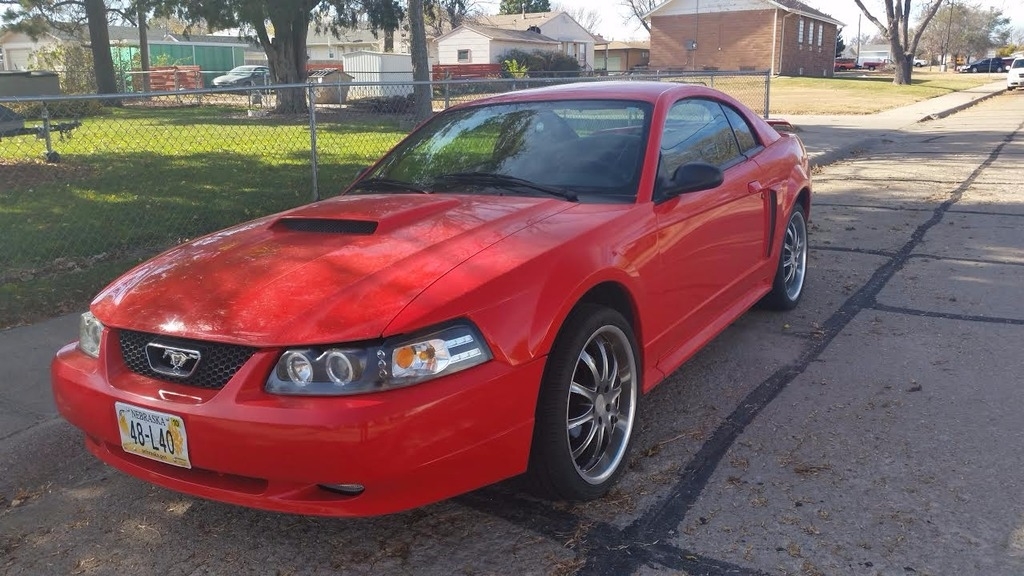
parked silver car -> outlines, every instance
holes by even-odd
[[[260,86],[269,84],[269,70],[268,66],[250,65],[236,67],[229,71],[227,74],[215,77],[212,82],[214,87],[231,87]]]

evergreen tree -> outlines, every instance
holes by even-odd
[[[551,10],[551,8],[549,0],[501,0],[499,14],[519,14],[525,11],[526,13],[547,12]]]

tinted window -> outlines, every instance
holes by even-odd
[[[688,99],[676,103],[670,111],[664,128],[661,149],[661,164],[659,170],[659,180],[663,182],[669,180],[676,169],[685,164],[693,162],[705,162],[724,169],[743,159],[733,131],[722,107],[717,102],[700,99]]]
[[[610,202],[633,201],[636,196],[644,147],[649,129],[650,105],[631,101],[541,101],[484,105],[439,114],[388,155],[371,176],[404,181],[432,188],[433,192],[484,193],[483,187],[447,186],[446,174],[483,173],[521,178],[537,184],[570,189],[579,194],[581,201]]]
[[[761,146],[752,129],[744,117],[737,111],[726,105],[722,105],[725,114],[734,132],[741,152],[747,155]]]

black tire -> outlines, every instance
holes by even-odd
[[[806,278],[808,243],[807,225],[803,206],[797,203],[788,219],[779,252],[779,260],[772,288],[762,301],[766,307],[777,310],[790,310],[796,307],[803,293]]]
[[[640,387],[640,364],[633,329],[621,314],[609,308],[585,304],[577,307],[566,320],[549,355],[538,399],[533,439],[526,481],[529,488],[541,497],[578,501],[597,499],[608,491],[625,469],[631,444]]]

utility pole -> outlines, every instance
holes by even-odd
[[[862,14],[859,14],[858,17],[857,40],[857,51],[855,63],[858,67],[861,63],[861,24]]]

